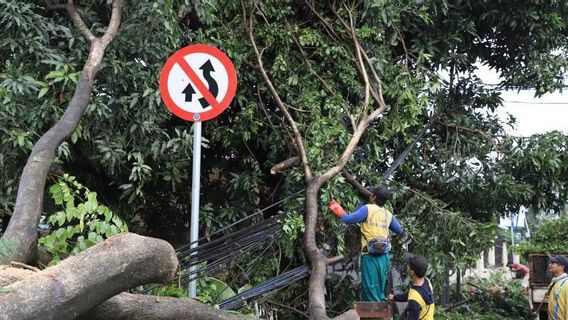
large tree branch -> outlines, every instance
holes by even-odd
[[[211,306],[199,302],[195,300],[186,298],[160,297],[148,295],[141,295],[126,293],[121,293],[111,298],[89,311],[83,316],[78,319],[83,320],[129,320],[134,319],[157,320],[172,320],[176,319],[193,320],[205,319],[210,320],[236,320],[241,318],[229,314]]]
[[[278,107],[284,115],[293,132],[299,154],[303,164],[306,182],[312,180],[312,174],[309,165],[307,155],[302,136],[295,121],[284,104],[269,77],[263,65],[262,57],[255,40],[253,30],[253,19],[252,15],[249,17],[247,33],[255,54],[258,66],[258,70],[267,86]],[[246,13],[244,5],[241,0],[243,11],[243,18],[246,22]]]
[[[88,41],[92,43],[96,38],[94,35],[86,25],[81,17],[77,11],[73,0],[68,0],[66,7],[68,13],[75,26],[82,32],[84,36]]]
[[[126,320],[135,319],[158,320],[187,319],[191,320],[204,319],[234,320],[239,319],[216,308],[191,299],[132,294],[123,292],[118,294],[85,312],[79,319],[84,320]],[[113,246],[109,245],[104,246],[103,259],[91,264],[83,269],[76,268],[67,274],[64,280],[68,282],[72,279],[82,276],[89,277],[90,282],[102,272],[109,270],[108,281],[115,282],[119,280],[111,273],[118,272],[125,265],[134,263],[133,268],[143,269],[146,273],[164,273],[164,270],[168,270],[168,263],[172,266],[170,270],[174,270],[177,263],[171,246],[160,240],[132,235],[121,235],[129,238],[126,242],[130,247],[133,243],[137,243],[136,247],[120,252],[112,250]],[[0,265],[0,286],[7,286],[26,279],[36,279],[49,272],[53,274],[54,266],[42,271],[36,271]],[[87,287],[88,283],[82,282],[78,284],[89,296],[93,294],[93,287]],[[142,263],[131,259],[136,255],[138,260],[143,255],[152,257],[150,262]],[[114,263],[121,263],[121,268],[114,268],[106,264],[100,264],[107,262],[106,257]],[[124,272],[123,277],[140,277],[140,273]],[[53,309],[62,307],[54,304],[61,301],[49,300]],[[85,252],[80,255],[88,255],[93,259],[93,252]],[[108,240],[110,242],[116,242],[116,237]],[[34,302],[26,300],[21,302],[26,304]],[[166,276],[170,279],[172,271]],[[10,286],[6,290],[12,293]],[[156,267],[154,263],[161,264]],[[0,299],[4,297],[2,292]],[[1,319],[4,315],[0,314]]]
[[[370,197],[372,195],[371,191],[370,191],[357,181],[348,171],[345,167],[341,170],[342,175],[346,178],[347,182],[355,189],[357,190],[362,197],[366,199]]]
[[[107,29],[105,33],[102,38],[102,42],[104,47],[105,47],[114,39],[117,34],[121,21],[122,11],[122,7],[124,4],[124,0],[114,0],[112,5],[112,9],[111,18]]]
[[[167,282],[173,279],[178,268],[178,263],[175,251],[166,241],[130,234],[119,234],[75,256],[67,258],[58,264],[5,287],[6,292],[2,293],[0,300],[1,319],[56,319],[61,320],[72,319],[119,293],[130,288],[146,283]]]
[[[113,4],[113,12],[107,40],[103,41],[93,36],[75,10],[73,1],[69,0],[67,4],[68,11],[75,24],[80,28],[85,36],[91,43],[89,54],[82,71],[73,96],[65,112],[55,125],[42,135],[33,148],[21,175],[13,213],[2,239],[14,248],[9,257],[0,257],[0,262],[7,262],[11,260],[21,262],[28,262],[35,259],[37,246],[37,228],[43,203],[43,198],[47,175],[54,159],[57,147],[72,134],[85,111],[90,99],[94,78],[100,66],[107,46],[114,36],[120,22],[120,17],[123,0],[115,0]]]
[[[300,162],[300,158],[297,156],[290,158],[276,164],[271,167],[270,172],[273,176],[274,175],[284,170],[297,166]]]

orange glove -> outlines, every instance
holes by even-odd
[[[328,208],[334,213],[334,215],[340,218],[346,213],[342,206],[334,200],[330,200],[328,204]]]

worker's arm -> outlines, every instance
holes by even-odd
[[[402,225],[400,224],[394,215],[393,214],[391,221],[390,226],[389,224],[389,229],[397,234],[401,234],[403,231]]]
[[[367,205],[363,205],[353,212],[344,214],[341,218],[344,223],[351,224],[360,223],[366,221],[366,220],[368,216],[368,207]]]
[[[521,264],[520,266],[521,270],[526,274],[524,275],[530,274],[530,269],[528,267]]]
[[[421,307],[418,302],[414,301],[415,300],[410,300],[407,305],[406,310],[405,308],[404,320],[419,320],[420,310],[421,312]]]
[[[397,302],[407,302],[408,300],[408,291],[406,291],[404,292],[399,294],[393,295],[392,301],[393,300]]]

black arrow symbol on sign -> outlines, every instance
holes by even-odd
[[[211,76],[211,72],[215,71],[213,66],[210,60],[207,60],[199,69],[203,70],[203,76],[207,82],[210,93],[216,98],[218,94],[218,85],[214,78]],[[185,102],[191,102],[193,95],[197,92],[189,82],[182,92],[185,96]],[[205,108],[209,106],[209,104],[203,96],[199,101],[202,107]]]
[[[183,93],[185,94],[185,101],[187,102],[191,102],[192,100],[193,94],[197,93],[196,92],[190,82],[182,92]]]
[[[203,75],[207,83],[210,93],[216,98],[217,98],[218,92],[218,85],[211,75],[212,74],[210,73],[215,71],[212,64],[210,60],[207,60],[199,69],[203,70]],[[209,104],[205,98],[204,97],[199,99],[199,103],[200,102],[202,107],[205,108],[209,106]]]

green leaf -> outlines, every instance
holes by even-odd
[[[8,293],[13,291],[13,289],[12,288],[4,287],[0,287],[0,293]]]
[[[41,98],[47,93],[49,89],[48,87],[45,87],[41,89],[38,94],[37,98]]]

